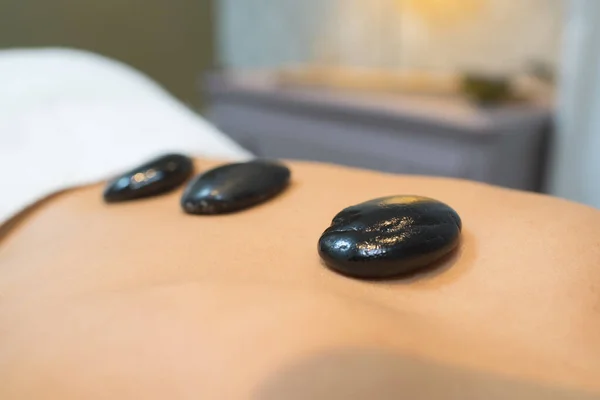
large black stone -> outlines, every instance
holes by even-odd
[[[418,196],[394,196],[376,199],[344,209],[335,216],[330,227],[320,237],[318,245],[319,254],[329,268],[348,276],[367,279],[377,279],[397,277],[426,268],[453,250],[458,245],[461,228],[461,219],[452,208],[436,200]]]
[[[168,154],[152,160],[125,173],[107,184],[104,193],[104,200],[107,202],[117,202],[137,199],[156,195],[168,192],[176,188],[185,182],[188,178],[192,176],[194,170],[193,161],[188,157],[178,154]]]
[[[290,170],[282,164],[266,161],[250,161],[252,162],[230,164],[218,167],[201,174],[190,183],[182,196],[181,205],[185,212],[192,214],[219,214],[232,212],[248,208],[265,201],[275,196],[285,189],[290,179]]]

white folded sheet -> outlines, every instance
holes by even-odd
[[[154,82],[139,72],[121,63],[87,52],[64,49],[0,50],[0,175],[2,182],[0,193],[0,225],[23,209],[49,194],[66,188],[99,181],[153,157],[168,152],[181,152],[192,155],[235,160],[250,158],[250,154],[174,98]]]

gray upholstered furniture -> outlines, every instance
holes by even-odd
[[[210,75],[204,82],[209,106],[207,115],[219,128],[257,155],[263,157],[304,159],[337,163],[391,172],[458,177],[486,182],[514,188],[541,190],[546,138],[552,114],[547,106],[519,105],[484,109],[479,108],[460,98],[437,98],[409,95],[344,92],[321,89],[298,89],[282,88],[267,74],[240,75],[223,73]]]

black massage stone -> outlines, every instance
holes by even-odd
[[[336,215],[331,225],[320,237],[318,245],[319,254],[329,268],[344,275],[364,279],[378,279],[398,277],[418,271],[428,267],[452,251],[458,244],[461,231],[461,219],[455,211],[445,204],[429,198],[417,196],[394,196],[371,200],[345,209]]]
[[[256,160],[251,162],[229,164],[213,169],[201,174],[190,182],[181,199],[181,205],[184,211],[190,214],[220,214],[233,212],[248,208],[271,199],[285,189],[289,182],[291,174],[289,169],[285,166],[276,162]]]
[[[187,179],[193,175],[194,168],[193,162],[189,157],[178,154],[168,154],[152,160],[142,165],[127,172],[110,182],[106,186],[103,197],[105,201],[111,203],[138,199],[161,194],[171,191],[184,183]]]

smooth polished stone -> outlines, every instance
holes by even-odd
[[[445,204],[430,198],[415,196],[394,196],[371,200],[345,209],[336,215],[331,225],[321,236],[318,245],[319,254],[329,268],[348,276],[366,279],[379,279],[397,277],[427,268],[450,252],[458,245],[461,229],[461,219],[455,211]]]
[[[183,184],[187,179],[193,175],[194,170],[193,161],[189,157],[178,154],[168,154],[152,160],[142,165],[127,172],[110,182],[106,187],[104,193],[104,200],[109,203],[125,201],[143,198],[157,195],[171,191]]]
[[[200,175],[189,184],[182,197],[181,204],[185,212],[192,214],[219,214],[232,212],[248,208],[268,200],[283,191],[289,183],[291,173],[287,166],[274,162],[257,160],[244,163],[239,163],[224,165],[208,171]]]

